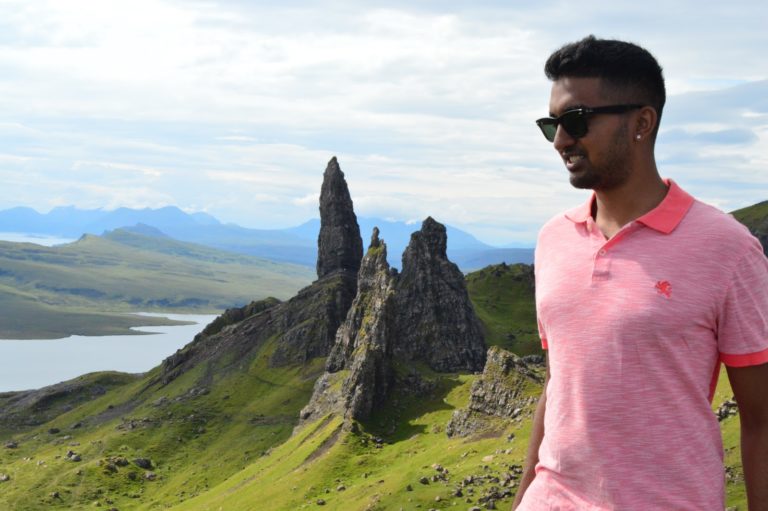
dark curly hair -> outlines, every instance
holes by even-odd
[[[665,86],[662,69],[653,55],[643,48],[632,43],[616,40],[598,39],[593,34],[579,41],[567,44],[553,53],[546,62],[544,70],[547,77],[553,81],[566,77],[589,78],[600,78],[605,86],[629,102],[646,104],[654,108],[660,121],[666,98]],[[658,131],[658,123],[653,133]]]

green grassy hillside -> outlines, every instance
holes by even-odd
[[[530,429],[528,421],[515,423],[498,436],[470,439],[449,439],[443,430],[455,409],[466,405],[470,386],[475,377],[467,375],[434,375],[435,390],[428,399],[416,403],[403,396],[397,396],[380,413],[369,426],[348,432],[342,431],[339,419],[321,420],[306,427],[286,442],[210,491],[170,509],[181,511],[230,509],[235,510],[290,510],[317,507],[319,503],[327,509],[350,511],[411,509],[466,509],[491,497],[500,510],[511,505],[513,492],[511,476],[523,457]],[[382,431],[393,416],[399,417],[394,430]]]
[[[269,296],[288,298],[313,279],[313,270],[302,266],[278,263],[169,239],[145,236],[125,231],[115,231],[104,237],[88,235],[71,244],[54,247],[45,247],[33,244],[0,242],[0,303],[7,312],[0,316],[0,338],[54,338],[73,334],[102,335],[127,332],[128,327],[147,323],[107,312],[146,311],[213,312],[245,304],[252,300]]]
[[[733,216],[742,223],[747,226],[752,234],[756,236],[763,246],[764,251],[768,256],[768,200],[754,205],[732,212]]]
[[[519,355],[536,354],[542,353],[541,344],[538,337],[534,296],[534,280],[532,265],[519,264],[511,265],[501,264],[487,267],[467,275],[466,279],[469,295],[476,312],[484,326],[487,344],[500,346]]]
[[[130,379],[102,395],[56,417],[43,425],[14,435],[15,448],[0,448],[0,472],[10,475],[10,480],[0,484],[0,509],[38,510],[42,507],[57,509],[92,509],[96,504],[119,509],[161,509],[205,492],[261,457],[272,447],[285,441],[290,435],[300,409],[308,399],[321,366],[313,363],[303,368],[271,369],[266,362],[274,345],[267,345],[254,360],[238,362],[231,370],[201,365],[166,386],[146,386],[157,370],[138,380]],[[140,458],[151,460],[148,468],[141,468],[133,461]],[[76,461],[67,454],[70,450],[80,458]],[[1,442],[5,445],[11,435],[4,435]]]

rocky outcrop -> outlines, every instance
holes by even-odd
[[[446,252],[447,242],[446,228],[429,216],[423,223],[421,230],[413,233],[402,259],[402,272],[397,286],[396,305],[398,319],[394,354],[408,360],[418,360],[441,372],[464,371],[479,371],[483,368],[486,348],[481,326],[469,299],[463,275],[457,266],[448,260]]]
[[[447,236],[444,226],[428,217],[418,232],[414,233],[403,257],[403,274],[398,274],[389,268],[386,258],[386,246],[379,238],[378,229],[374,229],[371,244],[363,260],[357,282],[358,292],[345,320],[339,329],[326,366],[326,372],[316,383],[311,401],[301,412],[301,422],[313,421],[329,413],[341,415],[349,422],[368,418],[375,408],[383,403],[394,387],[408,388],[415,393],[419,387],[418,372],[413,367],[414,363],[422,363],[439,372],[480,371],[485,359],[485,344],[479,322],[471,306],[461,272],[446,257]],[[401,367],[401,374],[394,370]]]
[[[392,382],[391,355],[391,331],[393,320],[392,299],[394,295],[395,274],[391,272],[387,260],[386,244],[378,237],[378,229],[374,229],[370,246],[363,259],[358,278],[357,293],[345,321],[338,330],[333,348],[327,361],[326,372],[317,380],[312,399],[300,414],[303,421],[321,417],[329,413],[336,413],[348,419],[360,420],[369,416],[375,405],[383,401]]]
[[[210,336],[219,332],[226,326],[237,323],[246,318],[261,312],[281,303],[279,299],[273,297],[269,297],[262,300],[254,301],[244,307],[227,309],[224,313],[219,316],[206,326],[202,332],[203,335]]]
[[[33,390],[0,393],[0,430],[12,430],[19,431],[46,423],[60,416],[85,403],[99,398],[111,390],[135,383],[141,376],[110,371],[87,374],[64,382]]]
[[[344,175],[339,166],[336,157],[333,157],[327,165],[321,190],[320,203],[321,226],[318,241],[317,276],[321,278],[337,271],[348,271],[356,274],[360,267],[363,250],[359,227]]]
[[[490,430],[502,430],[509,422],[531,408],[541,388],[543,368],[516,355],[501,348],[494,346],[488,350],[486,363],[482,374],[472,385],[468,408],[455,411],[446,428],[447,436],[468,436],[484,433]]]
[[[356,293],[358,271],[362,254],[362,242],[345,179],[334,156],[325,170],[320,202],[321,230],[317,267],[319,278],[288,301],[282,302],[272,299],[252,303],[240,309],[229,310],[186,346],[164,361],[160,372],[149,384],[166,384],[200,363],[207,363],[209,373],[225,371],[231,367],[240,367],[267,343],[275,343],[269,362],[273,366],[302,365],[313,359],[329,355],[338,327],[345,318]]]

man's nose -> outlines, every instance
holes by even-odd
[[[563,127],[562,125],[558,125],[556,131],[555,136],[553,142],[554,147],[559,154],[566,148],[573,144],[576,139],[571,136]]]

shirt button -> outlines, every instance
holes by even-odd
[[[599,250],[598,254],[601,256],[605,256],[606,254],[606,250],[604,249],[600,249],[602,250]]]

